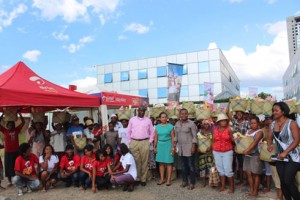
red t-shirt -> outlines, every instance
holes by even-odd
[[[15,165],[14,170],[17,172],[19,172],[25,175],[36,175],[35,167],[34,165],[39,163],[37,156],[31,153],[29,157],[29,160],[25,160],[22,156],[18,156],[15,162]]]
[[[5,148],[5,152],[18,152],[19,150],[19,142],[18,135],[20,132],[22,128],[21,126],[17,126],[13,132],[12,130],[12,132],[7,129],[2,129],[3,135],[4,133]]]
[[[219,152],[224,152],[229,151],[233,149],[232,140],[232,139],[229,133],[229,129],[227,126],[221,133],[216,127],[214,130],[214,139],[213,150]]]
[[[81,159],[81,163],[83,164],[83,168],[86,170],[87,170],[92,173],[93,169],[93,164],[95,160],[95,154],[92,154],[92,159],[90,160],[87,156],[83,156]]]
[[[104,175],[104,173],[107,169],[107,165],[111,163],[111,160],[108,158],[107,158],[102,162],[101,162],[97,160],[93,163],[93,168],[97,169],[96,170],[96,176],[100,176],[100,177]]]
[[[60,164],[60,168],[66,170],[71,170],[80,166],[80,157],[76,154],[75,154],[72,156],[74,157],[69,160],[67,156],[65,154],[61,159]]]

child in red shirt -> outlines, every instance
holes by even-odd
[[[31,192],[32,190],[33,189],[38,187],[40,183],[36,174],[35,168],[35,164],[37,164],[39,170],[39,166],[38,164],[39,162],[38,157],[31,153],[31,149],[30,144],[26,143],[24,143],[19,146],[20,156],[17,157],[14,168],[16,176],[13,177],[12,182],[18,189],[18,196],[22,196],[23,194],[23,186],[27,184],[28,190],[26,191]]]
[[[84,153],[85,155],[81,158],[80,171],[79,177],[82,188],[84,190],[90,186],[92,182],[93,163],[95,160],[95,156],[93,152],[94,146],[90,144],[88,144],[84,149]]]
[[[110,176],[108,172],[110,169],[111,161],[107,156],[107,154],[105,150],[99,150],[96,154],[96,160],[93,164],[93,170],[92,187],[92,191],[95,192],[96,192],[96,186],[97,184],[97,189],[99,190],[104,187],[108,188],[110,185]]]
[[[78,168],[79,170],[80,164],[80,157],[76,154],[74,154],[74,148],[72,144],[68,144],[66,147],[65,154],[62,158],[60,162],[60,170],[59,177],[62,181],[66,182],[66,187],[70,187],[72,184],[73,183],[75,187],[79,187]]]

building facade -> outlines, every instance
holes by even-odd
[[[214,94],[217,99],[240,95],[240,83],[238,78],[220,49],[213,49],[209,50],[199,51],[154,57],[149,58],[116,63],[100,65],[97,66],[97,78],[98,84],[103,85],[114,90],[119,90],[133,94],[144,96],[148,96],[150,104],[167,103],[167,87],[168,83],[167,74],[167,67],[168,63],[183,64],[184,67],[182,79],[182,84],[180,94],[180,101],[201,101],[204,97],[204,82],[214,83]]]
[[[283,76],[283,86],[284,98],[287,99],[294,97],[297,97],[297,99],[300,99],[300,51],[298,48],[298,50],[291,60],[290,64],[285,72]]]
[[[289,51],[289,55],[290,63],[293,57],[296,53],[297,49],[300,48],[300,33],[299,35],[300,29],[300,16],[291,16],[286,19],[287,28],[288,40]]]

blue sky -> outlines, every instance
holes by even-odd
[[[87,85],[95,83],[96,73],[94,65],[154,56],[218,47],[223,51],[241,81],[242,95],[247,93],[247,87],[259,87],[259,92],[263,91],[274,94],[279,98],[282,97],[281,78],[288,65],[288,52],[285,20],[287,16],[300,14],[299,0],[53,0],[49,1],[41,0],[0,0],[0,74],[21,60],[42,77],[60,85],[68,85],[72,83]]]

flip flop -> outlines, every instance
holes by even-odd
[[[162,185],[166,182],[164,181],[162,182],[158,182],[157,185]]]

